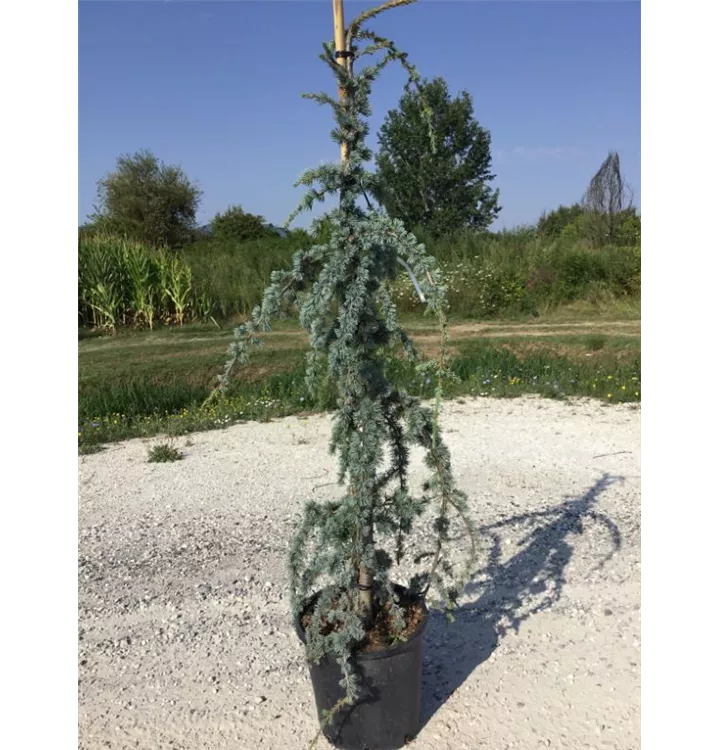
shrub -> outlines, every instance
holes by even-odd
[[[584,209],[580,204],[576,203],[571,206],[566,206],[560,205],[557,209],[553,210],[548,213],[542,213],[537,225],[537,232],[540,237],[550,240],[556,240],[568,226],[574,225],[577,221],[584,213]]]

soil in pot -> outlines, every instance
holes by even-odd
[[[423,601],[410,598],[405,588],[395,586],[407,625],[399,639],[392,633],[388,605],[379,609],[374,623],[361,650],[356,653],[356,663],[360,679],[359,701],[354,705],[339,711],[330,725],[324,728],[324,734],[334,746],[343,750],[396,750],[415,737],[420,728],[421,672],[423,656],[423,639],[428,620],[428,614]],[[308,663],[319,719],[344,696],[344,690],[339,683],[342,677],[339,666],[333,659],[325,659],[318,664]],[[304,643],[304,630],[311,616],[307,613],[302,618],[301,626],[297,628],[300,637]],[[307,606],[310,613],[315,599]]]

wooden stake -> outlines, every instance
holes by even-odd
[[[361,606],[367,626],[371,624],[373,617],[373,574],[361,563],[358,572],[359,596]],[[336,51],[346,51],[346,31],[344,21],[344,15],[343,0],[332,0],[333,5],[335,47]],[[351,57],[338,57],[337,62],[341,65],[351,74],[352,68]],[[346,162],[348,155],[347,143],[342,142],[340,147],[341,159],[342,163]],[[345,93],[339,86],[339,100],[341,104],[345,101]]]
[[[344,15],[343,0],[332,0],[333,4],[334,27],[335,47],[337,51],[341,51],[345,50],[345,34]],[[346,57],[342,57],[337,60],[338,64],[342,65],[346,70],[351,70],[350,58]],[[342,163],[346,161],[347,157],[347,144],[343,142],[340,147],[341,159]],[[339,87],[339,101],[343,102],[346,93]]]

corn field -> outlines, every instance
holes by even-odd
[[[140,243],[108,235],[96,235],[88,237],[80,236],[78,264],[78,300],[80,325],[90,326],[114,332],[120,327],[153,328],[157,323],[182,325],[186,321],[211,319],[212,303],[207,296],[193,287],[191,267],[167,250],[155,250]]]

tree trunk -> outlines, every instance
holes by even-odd
[[[359,567],[358,581],[359,585],[359,592],[360,606],[366,623],[373,621],[373,575],[362,563]]]

